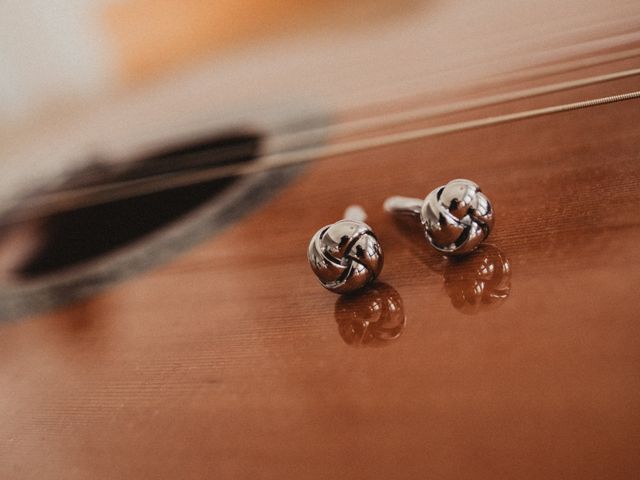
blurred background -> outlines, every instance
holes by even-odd
[[[92,100],[101,95],[140,87],[208,58],[224,57],[237,50],[249,50],[259,42],[267,42],[294,35],[303,37],[312,32],[346,27],[357,29],[376,20],[387,19],[391,15],[404,13],[416,0],[387,1],[370,0],[346,4],[337,0],[315,1],[309,0],[49,0],[9,0],[3,3],[0,23],[0,128],[5,129],[22,125],[50,113],[75,107],[78,103]]]
[[[6,0],[0,9],[0,140],[11,139],[19,131],[79,115],[87,110],[132,92],[142,92],[154,83],[192,76],[196,65],[206,65],[206,83],[234,108],[257,110],[256,98],[272,96],[275,103],[292,96],[329,112],[418,92],[442,95],[442,89],[475,85],[479,79],[614,49],[637,41],[638,10],[636,1],[619,0],[614,4],[597,0],[554,2],[548,0],[475,2],[464,0],[452,4],[434,0],[366,0],[355,2],[300,0]],[[176,110],[186,102],[178,94],[174,94]],[[185,83],[173,87],[184,92]]]

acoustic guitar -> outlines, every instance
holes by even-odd
[[[64,115],[3,133],[0,199],[0,479],[212,478],[472,479],[631,479],[640,471],[640,212],[640,4],[634,1],[540,2],[364,2],[367,8],[287,2],[233,11],[243,21],[227,35],[184,37],[184,49],[156,54],[142,42],[155,39],[117,23],[135,13],[125,9],[108,17],[127,58],[127,86],[72,108]],[[461,258],[445,258],[430,247],[417,220],[391,216],[382,205],[393,194],[422,198],[455,177],[478,183],[495,208],[495,228],[480,248]],[[356,295],[335,295],[321,287],[305,257],[312,234],[340,218],[349,205],[362,205],[386,255],[379,280]],[[188,49],[198,61],[180,64]],[[253,28],[264,17],[271,28]]]

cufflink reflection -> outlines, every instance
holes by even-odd
[[[385,346],[398,339],[406,325],[406,319],[401,297],[397,291],[387,284],[379,282],[357,295],[341,296],[335,303],[335,317],[340,335],[346,344],[355,347],[365,346],[370,347]]]
[[[485,310],[496,308],[508,298],[511,288],[511,268],[508,260],[501,250],[493,245],[486,244],[480,246],[477,250],[466,257],[459,259],[450,259],[447,263],[443,273],[445,289],[454,307],[463,313],[472,315]]]

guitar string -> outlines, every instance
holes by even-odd
[[[303,120],[285,124],[273,131],[269,139],[270,144],[284,144],[290,139],[308,138],[311,142],[324,139],[336,132],[341,135],[349,133],[349,129],[353,128],[354,132],[362,131],[367,123],[374,123],[384,119],[398,118],[398,122],[402,121],[401,116],[405,115],[410,119],[423,115],[430,115],[434,116],[493,105],[519,99],[538,96],[544,94],[635,75],[638,70],[632,69],[612,73],[609,80],[606,73],[601,80],[597,76],[565,82],[564,86],[560,83],[517,90],[509,94],[488,95],[480,98],[457,102],[449,102],[444,105],[428,107],[408,107],[398,113],[388,113],[393,106],[411,101],[415,103],[429,99],[425,90],[415,90],[410,93],[392,98],[384,96],[381,91],[371,97],[385,100],[370,101],[364,106],[341,109],[338,105],[332,108],[332,124],[324,125],[327,116],[306,116]],[[541,65],[520,70],[499,77],[500,83],[514,83],[552,75],[559,75],[589,68],[595,68],[611,63],[629,60],[640,56],[640,48],[632,48],[624,50],[565,61],[559,64]],[[495,83],[494,76],[489,76],[486,80],[474,84],[477,90],[494,87]],[[445,92],[439,92],[439,97],[450,95],[459,95],[459,92]],[[387,113],[380,114],[380,110]]]
[[[605,53],[600,53],[586,57],[581,54],[579,48],[574,50],[572,59],[559,62],[547,61],[540,62],[535,66],[521,68],[508,73],[494,74],[486,77],[485,81],[474,82],[474,86],[481,86],[490,87],[495,84],[490,78],[499,78],[501,82],[507,81],[512,82],[565,73],[576,70],[599,66],[617,61],[621,61],[639,56],[640,48],[637,49],[638,35],[634,33],[632,39],[626,38],[624,47],[613,52],[609,51],[611,44],[607,47],[603,46],[600,51]],[[393,105],[418,97],[427,95],[423,88],[425,80],[437,82],[452,76],[457,77],[464,74],[466,68],[457,68],[436,74],[425,72],[418,76],[417,85],[421,88],[415,88],[417,79],[394,80],[393,84],[357,92],[360,96],[365,95],[366,102],[359,106],[350,106],[345,110],[341,110],[340,103],[333,102],[329,99],[325,101],[332,105],[331,111],[339,115],[356,111],[384,108]],[[492,70],[492,65],[499,65],[501,61],[483,62],[485,69]],[[384,100],[371,102],[371,98]],[[628,37],[630,33],[624,33],[622,37]],[[567,46],[560,50],[568,50]],[[397,92],[411,92],[402,94]],[[294,129],[295,125],[288,125]],[[569,54],[565,51],[565,57]]]
[[[577,110],[640,98],[640,90],[620,94],[534,109],[471,120],[383,135],[373,138],[354,140],[327,146],[310,147],[262,156],[248,165],[232,165],[220,167],[212,167],[193,172],[187,172],[176,174],[164,174],[146,178],[67,191],[61,191],[26,200],[24,206],[2,221],[0,225],[7,225],[44,217],[61,212],[147,194],[163,190],[183,187],[222,178],[251,175],[333,157],[430,137],[512,122],[559,113]]]
[[[496,77],[502,83],[523,81],[571,72],[584,69],[597,67],[611,63],[632,59],[640,56],[640,48],[633,48],[625,50],[607,53],[588,57],[565,61],[557,64],[543,65],[527,68],[498,76],[494,75],[489,76],[485,81],[473,84],[476,89],[489,88],[495,85]],[[422,97],[422,101],[429,94],[423,90],[411,90],[404,86],[403,91],[408,90],[412,93],[388,98],[383,94],[383,90],[376,90],[369,94],[372,98],[386,98],[382,101],[367,102],[365,107],[355,108],[351,107],[347,110],[341,110],[337,106],[335,110],[335,116],[347,115],[359,110],[371,110],[375,112],[410,100]],[[394,84],[393,90],[397,92],[400,86]],[[447,75],[443,74],[434,76],[434,78],[440,78]],[[525,94],[528,89],[524,89]],[[447,73],[451,75],[452,71]],[[425,78],[420,81],[424,82]],[[380,114],[369,115],[375,116]]]
[[[327,138],[337,137],[384,128],[409,122],[508,102],[619,79],[640,74],[640,69],[631,69],[590,77],[477,98],[464,101],[452,102],[445,105],[408,109],[392,114],[385,114],[343,121],[338,118],[346,112],[336,112],[337,121],[321,127],[307,127],[297,128],[293,125],[285,125],[264,138],[260,157],[325,142]],[[88,187],[81,187],[48,193],[42,193],[22,199],[10,212],[11,218],[33,218],[84,206],[89,206],[110,201],[107,193],[121,188],[131,188],[130,193],[121,193],[111,199],[116,200],[138,195],[134,189],[139,180],[126,180]],[[559,74],[628,59],[640,56],[640,48],[636,48],[567,61],[560,64],[544,65],[525,69],[529,76]],[[139,194],[143,194],[164,189],[163,183],[165,174],[147,176],[140,180],[146,184],[158,182],[156,188],[151,190],[146,186]],[[233,153],[232,147],[209,154],[208,161],[212,163]],[[500,78],[515,81],[524,76],[520,71]],[[306,117],[297,125],[318,125],[312,118]],[[30,209],[42,209],[42,215],[19,213]],[[387,102],[377,102],[378,108],[385,106]],[[6,215],[0,221],[0,225],[7,222]],[[63,201],[64,195],[76,196]],[[188,164],[188,155],[184,155],[183,160]],[[73,204],[81,198],[85,197],[81,203]],[[213,166],[208,170],[222,168]],[[227,176],[223,173],[219,176]]]
[[[376,122],[369,118],[366,122],[359,121],[345,124],[344,132],[350,134],[364,131],[368,128],[387,128],[411,121],[428,119],[432,117],[490,106],[575,88],[607,82],[640,74],[640,68],[597,76],[495,95],[438,107],[428,107],[392,115],[378,117]],[[26,208],[43,208],[47,204],[51,210],[54,204],[62,201],[63,195],[76,195],[76,200],[81,196],[89,197],[95,194],[95,199],[82,204],[88,206],[109,201],[108,193],[120,188],[131,188],[132,195],[122,194],[112,199],[116,200],[136,195],[132,191],[138,185],[158,182],[158,190],[163,189],[162,182],[180,172],[171,173],[148,176],[143,179],[128,180],[88,187],[81,187],[42,195],[39,207],[22,204]],[[318,143],[319,140],[324,141],[332,135],[339,133],[329,124],[330,131],[319,129],[310,129],[293,134],[289,133],[275,134],[266,138],[258,159],[295,151]],[[222,167],[213,165],[209,168],[198,170],[204,174],[208,172],[221,171],[220,176],[211,179],[234,175],[232,169],[240,166]],[[208,158],[209,163],[225,159],[234,152],[234,147],[229,147],[210,154]],[[185,164],[189,164],[189,157],[200,155],[196,153],[181,156]],[[152,193],[148,185],[141,193]],[[72,208],[73,200],[69,199],[67,208]],[[37,201],[35,197],[24,202]],[[51,198],[54,194],[58,198]]]
[[[292,140],[300,143],[299,139],[304,135],[310,142],[318,138],[326,138],[333,135],[346,136],[391,127],[410,122],[424,120],[429,118],[487,107],[540,96],[635,76],[640,74],[640,67],[591,77],[507,92],[464,101],[454,102],[439,106],[431,106],[408,109],[401,112],[337,123],[324,127],[311,128],[296,132],[277,134],[267,140],[266,151],[275,153]]]

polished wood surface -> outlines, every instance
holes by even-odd
[[[640,237],[640,102],[631,101],[402,144],[317,162],[276,199],[228,231],[164,266],[68,309],[0,325],[0,477],[16,479],[203,478],[479,479],[484,478],[629,479],[640,470],[640,317]],[[381,210],[382,201],[391,194],[422,196],[432,188],[458,176],[478,181],[496,206],[497,218],[489,249],[453,265],[440,259],[406,223],[396,223]],[[385,249],[384,287],[353,300],[343,300],[319,287],[304,258],[308,240],[318,227],[338,219],[347,204],[361,202]],[[482,262],[494,265],[497,278],[478,275]],[[405,320],[387,316],[391,303],[404,312]],[[497,293],[475,295],[473,286]],[[620,85],[620,92],[633,86],[633,80]],[[382,308],[381,323],[372,309]],[[572,99],[567,92],[554,100]]]

